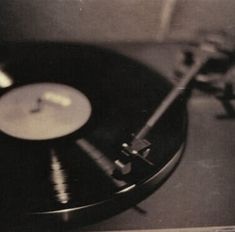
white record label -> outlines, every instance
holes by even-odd
[[[66,85],[51,83],[37,83],[35,84],[31,84],[16,88],[3,95],[0,99],[0,130],[9,135],[17,138],[31,140],[44,140],[58,138],[72,133],[82,127],[88,120],[91,114],[91,105],[87,97],[81,92],[76,89]]]

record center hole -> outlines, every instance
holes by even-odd
[[[42,104],[42,100],[43,99],[39,98],[36,100],[35,107],[29,111],[32,113],[37,113],[41,111],[43,106]]]

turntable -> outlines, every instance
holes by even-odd
[[[111,50],[84,44],[64,44],[32,43],[2,46],[1,91],[0,105],[1,151],[1,210],[2,224],[3,228],[10,226],[27,226],[31,225],[49,228],[87,225],[114,215],[137,204],[158,188],[174,169],[180,160],[185,144],[188,118],[186,111],[186,102],[190,95],[191,86],[194,78],[211,59],[224,59],[225,51],[227,47],[214,41],[204,40],[199,47],[194,46],[190,53],[193,59],[175,85],[155,71],[132,59]],[[227,94],[223,89],[223,97]]]
[[[4,42],[0,44],[0,143],[1,147],[0,178],[0,228],[5,231],[78,230],[113,230],[146,229],[205,226],[230,225],[234,224],[234,169],[233,142],[235,110],[234,105],[234,43],[224,35],[209,34],[202,32],[195,42],[179,43],[162,41],[158,44],[150,43],[139,50],[137,44],[120,45],[73,42],[32,42]],[[171,49],[178,54],[178,62],[171,66],[172,59]]]

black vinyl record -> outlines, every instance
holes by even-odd
[[[147,140],[151,143],[151,149],[147,157],[155,166],[150,167],[140,160],[133,160],[131,172],[121,177],[115,177],[115,161],[120,158],[123,143],[128,143],[141,128],[170,90],[172,86],[165,78],[141,64],[122,55],[94,46],[66,44],[45,44],[5,44],[1,46],[2,73],[8,76],[11,83],[6,87],[1,87],[0,108],[0,142],[1,146],[0,179],[0,216],[8,221],[22,223],[26,221],[38,221],[52,224],[55,222],[85,224],[107,217],[135,204],[156,188],[160,181],[165,178],[177,163],[184,143],[186,126],[185,100],[182,96],[170,107],[157,124],[147,136]]]

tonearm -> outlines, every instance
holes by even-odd
[[[153,127],[157,124],[159,120],[166,111],[179,96],[184,93],[187,88],[192,81],[206,64],[209,60],[214,59],[226,59],[233,50],[234,48],[232,43],[224,38],[223,39],[216,37],[207,36],[194,48],[193,53],[193,60],[191,65],[188,69],[182,76],[179,81],[172,89],[153,113],[148,119],[142,127],[134,136],[130,143],[123,143],[122,146],[121,155],[119,159],[115,161],[117,171],[121,176],[130,173],[132,169],[132,161],[137,158],[141,160],[146,164],[150,166],[155,165],[149,160],[148,160],[147,156],[151,148],[151,142],[147,141],[146,137]]]

